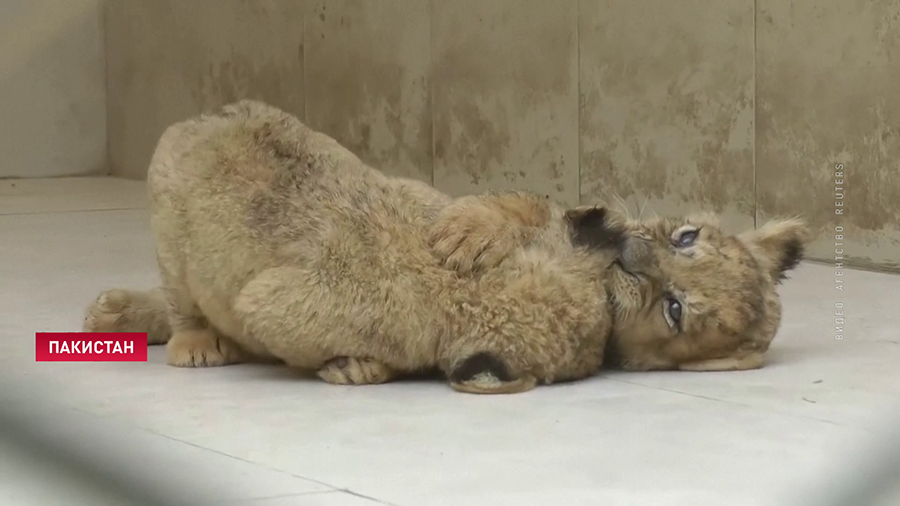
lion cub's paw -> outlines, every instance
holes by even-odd
[[[166,347],[167,359],[167,364],[178,367],[214,367],[239,362],[239,354],[230,343],[220,338],[210,329],[186,330],[175,332]]]
[[[491,268],[498,265],[515,250],[518,245],[516,231],[507,224],[495,221],[486,216],[474,214],[469,216],[462,214],[445,216],[432,231],[430,242],[433,252],[438,256],[446,267],[464,274]]]
[[[129,295],[126,291],[119,289],[112,289],[102,292],[88,307],[83,322],[83,331],[88,332],[114,332],[118,330],[117,324],[125,309],[129,301]]]
[[[366,358],[361,359],[349,357],[338,357],[327,362],[317,373],[318,377],[329,383],[344,385],[360,385],[385,383],[394,377],[394,372],[387,366],[375,360]]]
[[[478,353],[463,361],[453,372],[450,376],[450,385],[457,391],[476,394],[503,394],[520,393],[533,389],[537,383],[536,377],[528,376],[513,378],[510,374],[506,365],[502,360],[488,353]]]

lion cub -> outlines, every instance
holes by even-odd
[[[758,368],[780,322],[780,303],[774,286],[801,258],[808,232],[799,220],[780,221],[736,237],[724,235],[711,220],[631,222],[590,207],[565,211],[549,200],[524,192],[496,192],[454,200],[423,183],[388,177],[367,166],[331,138],[311,130],[294,117],[258,102],[245,101],[171,127],[162,136],[148,174],[152,218],[163,288],[152,292],[108,290],[88,307],[85,330],[148,332],[151,344],[167,343],[168,363],[181,367],[213,366],[267,358],[315,371],[326,381],[343,384],[381,383],[408,373],[437,368],[445,373],[456,390],[479,393],[521,392],[542,383],[583,378],[595,373],[605,360],[634,370],[661,369],[723,370]]]
[[[639,222],[620,217],[596,223],[597,228],[626,230],[626,238],[618,243],[619,256],[607,273],[606,289],[613,312],[613,330],[606,349],[606,364],[630,370],[677,369],[699,371],[743,370],[762,367],[764,355],[776,333],[781,319],[781,302],[775,287],[786,278],[786,272],[798,266],[811,235],[801,219],[773,220],[759,229],[733,236],[723,233],[714,217],[703,215],[684,219],[655,219]],[[546,203],[515,192],[464,197],[444,211],[432,236],[433,247],[448,267],[475,277],[504,263],[551,225]],[[573,232],[576,244],[581,235],[610,238],[610,234],[598,234],[585,223]],[[569,216],[584,215],[591,207],[568,212]]]
[[[117,289],[105,292],[89,307],[84,328],[94,331],[148,331],[150,343],[167,343],[167,363],[185,367],[218,366],[256,359],[276,359],[292,366],[315,371],[326,381],[345,384],[381,383],[406,373],[440,368],[457,390],[481,393],[517,392],[553,382],[587,377],[599,369],[613,321],[605,287],[605,274],[619,252],[613,246],[622,232],[606,229],[603,210],[572,214],[543,201],[539,216],[546,226],[501,264],[477,277],[462,275],[444,266],[429,244],[436,219],[454,200],[422,183],[389,177],[369,167],[332,139],[307,127],[294,117],[259,102],[241,101],[213,115],[205,115],[171,126],[161,137],[148,172],[151,219],[163,289],[151,294]]]

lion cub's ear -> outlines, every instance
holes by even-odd
[[[600,207],[592,207],[582,206],[566,211],[565,218],[569,225],[573,244],[577,246],[583,246],[589,249],[616,249],[622,246],[626,238],[625,232],[623,228],[612,223],[609,219],[607,209]]]
[[[743,233],[739,238],[753,251],[754,255],[764,266],[773,280],[778,283],[787,278],[786,272],[795,268],[803,258],[805,248],[811,239],[811,234],[804,221],[797,219],[790,219],[786,220],[774,220],[767,223],[759,229]]]

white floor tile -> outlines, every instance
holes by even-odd
[[[29,398],[0,396],[8,418],[12,412],[23,421],[23,425],[7,423],[0,435],[0,444],[9,451],[0,452],[0,466],[14,473],[0,472],[0,494],[12,486],[21,492],[65,492],[64,488],[56,486],[56,477],[75,471],[94,469],[117,478],[126,487],[145,491],[187,504],[210,504],[222,501],[314,492],[332,491],[330,487],[255,463],[248,462],[143,430],[122,423],[34,399],[47,399],[47,395],[35,396],[37,391],[24,386],[18,393],[29,392]],[[41,460],[41,454],[30,443],[30,435],[50,444],[62,454]],[[10,456],[28,454],[33,469],[42,471],[28,480],[22,479],[18,463],[22,460]],[[63,467],[65,454],[77,456],[68,468]],[[0,504],[13,504],[0,500]]]
[[[241,501],[233,505],[234,506],[380,506],[388,504],[380,501],[342,492],[328,492],[326,493],[319,493],[287,496],[245,501]],[[226,506],[232,506],[230,503]]]

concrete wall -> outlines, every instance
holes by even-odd
[[[106,143],[105,76],[101,19],[102,13],[101,0],[3,0],[0,4],[0,177],[39,177],[102,173],[106,171]]]
[[[141,179],[158,136],[168,124],[241,97],[260,98],[284,108],[334,137],[384,172],[418,177],[456,195],[500,187],[519,187],[543,192],[569,204],[608,201],[618,194],[634,212],[642,207],[664,214],[704,209],[722,214],[729,228],[744,228],[778,215],[804,214],[821,233],[812,256],[834,261],[836,227],[843,227],[844,250],[856,265],[900,268],[900,160],[900,4],[894,0],[684,0],[680,1],[522,0],[116,0],[107,6],[110,154],[113,173]]]

